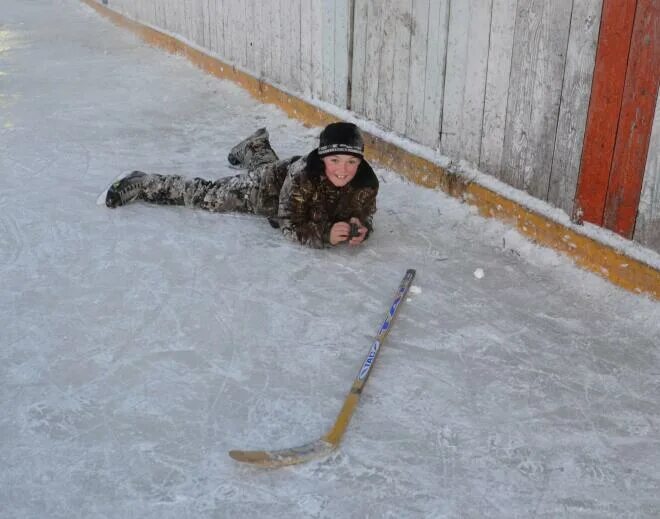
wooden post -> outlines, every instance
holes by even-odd
[[[660,17],[660,0],[604,0],[591,96],[573,215],[575,221],[585,220],[612,230],[628,238],[632,238],[642,184],[660,76],[660,38],[657,30]]]
[[[573,215],[574,220],[580,221],[584,220],[602,226],[618,122],[622,102],[628,56],[637,0],[604,0],[602,10],[600,28],[589,108]]]
[[[605,208],[604,226],[627,238],[632,238],[642,186],[660,78],[660,0],[638,0],[633,30],[620,115]]]

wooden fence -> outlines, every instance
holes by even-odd
[[[307,99],[323,101],[348,109],[392,131],[434,149],[455,160],[467,159],[482,171],[572,214],[573,210],[590,99],[603,0],[108,0],[108,6],[131,18],[179,35],[257,77]],[[648,159],[635,239],[660,251],[660,220],[659,123],[656,127]]]

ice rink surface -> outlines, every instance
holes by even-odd
[[[619,289],[526,240],[502,224],[480,218],[466,206],[437,192],[412,185],[390,171],[376,170],[382,182],[374,234],[362,248],[315,251],[288,242],[262,218],[138,204],[112,210],[95,204],[98,195],[120,172],[133,169],[211,178],[235,173],[225,160],[232,144],[265,125],[280,156],[304,153],[314,148],[319,129],[308,129],[271,106],[260,105],[236,86],[204,74],[183,59],[153,49],[75,0],[2,0],[0,16],[0,518],[137,518],[655,518],[660,516],[660,304]],[[240,465],[226,455],[230,448],[290,448],[316,439],[332,424],[403,274],[407,267],[418,269],[415,285],[384,347],[340,449],[327,459],[271,471]]]

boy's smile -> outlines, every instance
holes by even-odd
[[[336,187],[342,187],[349,183],[356,175],[361,159],[352,155],[339,154],[326,156],[321,158],[325,166],[325,174],[332,184]]]

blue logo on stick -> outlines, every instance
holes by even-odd
[[[361,380],[365,379],[374,361],[376,355],[380,347],[380,341],[376,339],[373,343],[369,353],[363,364],[363,365],[359,372],[358,379]]]

